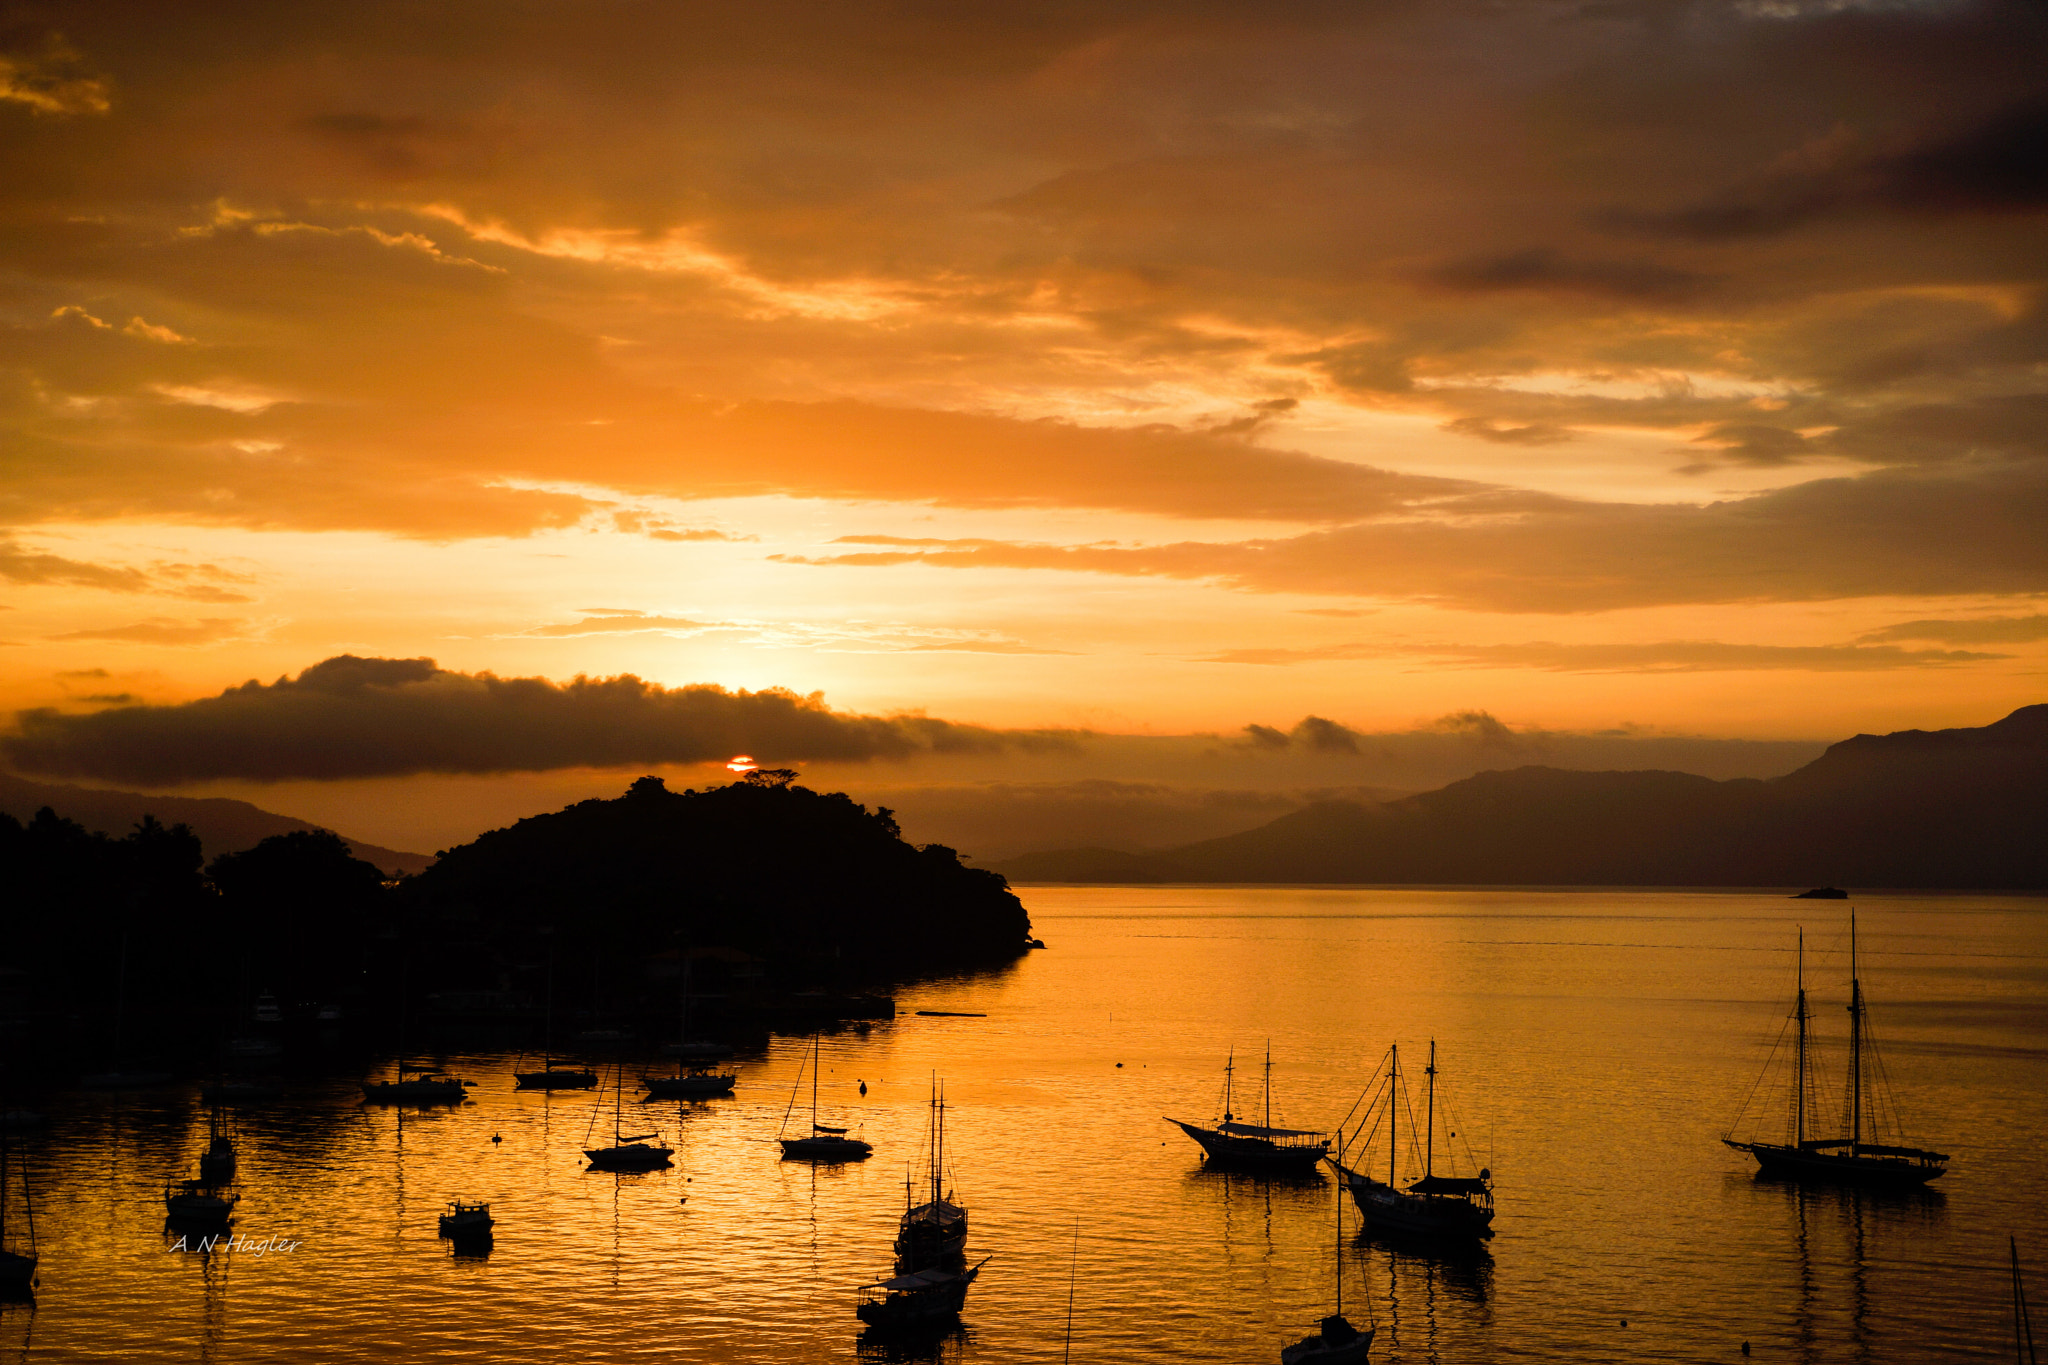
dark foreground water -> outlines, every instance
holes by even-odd
[[[986,1019],[906,1016],[825,1038],[825,1108],[861,1124],[877,1155],[863,1165],[820,1169],[779,1160],[774,1141],[807,1039],[790,1037],[741,1058],[737,1099],[645,1108],[680,1151],[673,1171],[619,1177],[581,1169],[593,1097],[514,1092],[505,1054],[449,1056],[450,1067],[480,1082],[471,1104],[443,1113],[364,1108],[348,1074],[296,1087],[287,1103],[243,1110],[236,1247],[182,1251],[162,1232],[162,1184],[194,1169],[206,1126],[194,1090],[53,1097],[48,1128],[26,1136],[44,1264],[36,1304],[0,1306],[0,1359],[164,1361],[795,1362],[848,1360],[1269,1362],[1328,1308],[1337,1260],[1329,1181],[1280,1186],[1202,1170],[1197,1149],[1161,1117],[1213,1118],[1225,1054],[1274,1051],[1276,1122],[1328,1127],[1347,1111],[1390,1040],[1415,1064],[1436,1038],[1459,1137],[1497,1176],[1498,1234],[1480,1257],[1448,1261],[1346,1235],[1341,1252],[1347,1312],[1380,1325],[1376,1360],[1402,1362],[1740,1360],[1874,1362],[2011,1358],[2006,1236],[2014,1232],[2048,1306],[2048,901],[1982,896],[1875,896],[1860,900],[1864,983],[1910,1135],[1955,1157],[1932,1193],[1884,1196],[1766,1184],[1717,1140],[1753,1083],[1790,995],[1794,925],[1805,924],[1818,1030],[1841,1052],[1846,907],[1732,893],[1031,887],[1023,895],[1049,948],[1002,974],[906,991],[900,1008],[986,1011]],[[920,1354],[861,1343],[854,1286],[885,1270],[934,1070],[946,1080],[954,1185],[973,1216],[972,1255],[994,1255],[970,1297],[963,1332]],[[436,1213],[450,1197],[489,1199],[500,1224],[487,1259],[457,1258],[436,1236]]]

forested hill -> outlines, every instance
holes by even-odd
[[[1238,834],[1150,853],[1078,848],[1028,855],[999,866],[1019,881],[1145,881],[1814,886],[2048,889],[2048,705],[2035,705],[1981,728],[1855,736],[1781,779],[1719,781],[1673,772],[1585,772],[1536,767],[1482,773],[1434,791],[1383,803],[1323,802]]]
[[[643,777],[616,800],[589,800],[494,831],[442,854],[434,866],[408,882],[401,893],[424,911],[513,927],[552,925],[617,941],[660,940],[735,947],[771,959],[821,959],[886,973],[998,964],[1019,956],[1029,943],[1029,917],[1000,874],[964,866],[950,847],[905,843],[888,809],[871,812],[841,793],[823,794],[790,783],[790,773],[755,773],[743,781],[704,791],[670,792],[659,778]]]

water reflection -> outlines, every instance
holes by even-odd
[[[865,1166],[782,1161],[775,1142],[809,1037],[773,1036],[744,1058],[737,1096],[673,1101],[678,1165],[664,1172],[590,1172],[580,1159],[595,1101],[585,1092],[513,1091],[516,1046],[445,1059],[481,1083],[468,1104],[435,1110],[363,1106],[356,1080],[391,1057],[293,1057],[283,1102],[237,1107],[239,1243],[172,1254],[159,1236],[164,1182],[191,1173],[207,1131],[194,1089],[34,1096],[51,1123],[28,1143],[44,1254],[41,1304],[0,1305],[0,1359],[34,1359],[331,1360],[311,1326],[369,1359],[475,1358],[516,1365],[652,1353],[677,1364],[788,1361],[1062,1362],[1069,1275],[1079,1282],[1073,1360],[1202,1365],[1269,1358],[1329,1309],[1336,1189],[1325,1169],[1286,1179],[1207,1166],[1157,1116],[1214,1076],[1213,1057],[1253,1026],[1302,1063],[1290,1078],[1290,1112],[1338,1117],[1362,1083],[1359,1038],[1448,1036],[1475,1058],[1472,1105],[1499,1120],[1499,1154],[1513,1172],[1493,1244],[1464,1252],[1359,1233],[1347,1201],[1341,1254],[1346,1312],[1379,1325],[1375,1362],[1613,1359],[1615,1320],[1627,1316],[1629,1361],[1724,1359],[1751,1338],[1761,1358],[1824,1364],[1964,1355],[2010,1340],[1983,1265],[2004,1262],[2004,1229],[2047,1237],[2048,1197],[2033,1158],[2007,1137],[2048,1127],[2048,1052],[1987,1053],[1983,1068],[1915,1071],[1916,1107],[1980,1135],[1944,1192],[1813,1189],[1734,1172],[1702,1116],[1703,1098],[1738,1093],[1754,1076],[1749,1050],[1781,962],[1754,950],[1756,919],[1791,911],[1734,897],[1441,893],[1416,914],[1417,894],[1167,888],[1145,914],[1041,918],[1057,948],[1009,971],[906,992],[902,1018],[842,1033],[828,1055],[826,1090],[877,1146]],[[912,1342],[861,1334],[854,1287],[888,1272],[907,1159],[923,1149],[929,1071],[948,1075],[950,1161],[974,1212],[974,1253],[1001,1257],[968,1299],[964,1329]],[[2038,907],[1992,941],[1945,910],[1929,953],[2038,953]],[[438,1240],[437,1215],[455,1197],[492,1203],[496,1240],[463,1246]],[[1895,968],[1887,999],[1913,1000],[1918,958]],[[2048,993],[2046,970],[1985,991]],[[2011,1012],[1983,1011],[1985,1041],[2005,1040]],[[291,1256],[254,1252],[272,1236],[306,1240]],[[986,1018],[919,1018],[923,1008],[986,1012]],[[1956,990],[1947,976],[1920,988],[1928,999]]]
[[[942,1330],[925,1332],[881,1331],[874,1328],[864,1329],[855,1340],[856,1359],[866,1365],[925,1365],[929,1362],[952,1362],[960,1360],[973,1339],[970,1329],[963,1323]]]

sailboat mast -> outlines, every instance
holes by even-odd
[[[935,1114],[935,1152],[932,1176],[933,1186],[933,1203],[940,1201],[943,1184],[944,1118],[945,1103],[943,1097],[943,1087],[941,1086],[938,1093]]]
[[[1437,1070],[1435,1063],[1436,1044],[1432,1038],[1430,1045],[1430,1057],[1426,1072],[1428,1080],[1427,1120],[1425,1150],[1425,1180],[1429,1179],[1433,1172],[1433,1133],[1434,1115],[1433,1111],[1434,1089]]]
[[[818,1074],[821,1064],[821,1033],[814,1036],[814,1055],[812,1068],[813,1090],[812,1115],[812,1131],[815,1136],[817,1129],[816,1120],[817,1116]]]
[[[1226,1082],[1224,1100],[1224,1122],[1231,1122],[1234,1117],[1233,1084],[1234,1072],[1234,1045],[1227,1057],[1226,1066]]]
[[[1342,1317],[1342,1220],[1344,1188],[1339,1183],[1334,1189],[1336,1238],[1335,1259],[1335,1312],[1337,1316]]]
[[[1803,984],[1803,926],[1799,931],[1796,975],[1797,985],[1795,1015],[1797,1036],[1794,1097],[1795,1101],[1795,1146],[1803,1147],[1805,1136],[1809,1014],[1806,995]]]
[[[2016,1238],[2009,1234],[2015,1339],[2015,1360],[2018,1365],[2034,1365],[2037,1359],[2031,1332],[2030,1320],[2025,1299],[2019,1263],[2017,1257]]]
[[[552,1030],[554,979],[554,958],[555,948],[551,939],[548,966],[546,992],[546,1012],[544,1022],[544,1042],[543,1071],[551,1070],[552,1058]]]
[[[1266,1047],[1264,1066],[1264,1127],[1271,1129],[1270,1093],[1271,1059],[1269,1038]]]
[[[1390,1045],[1390,1064],[1388,1089],[1389,1141],[1389,1188],[1394,1187],[1397,1179],[1396,1168],[1398,1107],[1399,1102],[1398,1079],[1398,1044]]]
[[[1851,1041],[1851,1075],[1852,1153],[1860,1146],[1862,1127],[1862,1079],[1861,1058],[1863,1027],[1863,1008],[1856,962],[1856,931],[1855,914],[1852,909],[1851,926],[1852,995],[1848,1011],[1852,1020]]]

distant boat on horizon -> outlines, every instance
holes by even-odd
[[[1359,1132],[1364,1133],[1377,1112],[1385,1121],[1388,1147],[1387,1179],[1383,1182],[1336,1159],[1331,1163],[1340,1173],[1362,1213],[1367,1233],[1390,1231],[1453,1241],[1474,1241],[1492,1236],[1493,1194],[1490,1169],[1481,1168],[1476,1176],[1439,1175],[1434,1172],[1436,1089],[1436,1045],[1432,1039],[1426,1074],[1429,1078],[1422,1176],[1402,1188],[1398,1175],[1398,1118],[1406,1104],[1396,1044],[1389,1047],[1386,1073],[1379,1092],[1384,1102],[1372,1104],[1359,1122]]]
[[[1853,909],[1850,918],[1850,966],[1851,970],[1849,1094],[1846,1136],[1808,1137],[1814,1092],[1811,1076],[1810,1014],[1803,975],[1803,929],[1799,936],[1794,1013],[1795,1032],[1790,1143],[1736,1139],[1732,1132],[1721,1139],[1727,1147],[1752,1155],[1758,1161],[1760,1175],[1805,1180],[1920,1186],[1946,1173],[1949,1155],[1908,1145],[1865,1142],[1867,1114],[1872,1132],[1881,1127],[1888,1110],[1897,1129],[1896,1108],[1886,1091],[1865,1078],[1874,1049],[1856,965],[1856,921]]]
[[[1330,1136],[1319,1130],[1293,1130],[1271,1126],[1271,1050],[1268,1042],[1264,1066],[1263,1115],[1266,1123],[1254,1125],[1239,1121],[1233,1110],[1234,1051],[1226,1061],[1221,1121],[1210,1127],[1166,1117],[1200,1146],[1209,1160],[1246,1169],[1305,1175],[1329,1154]]]

